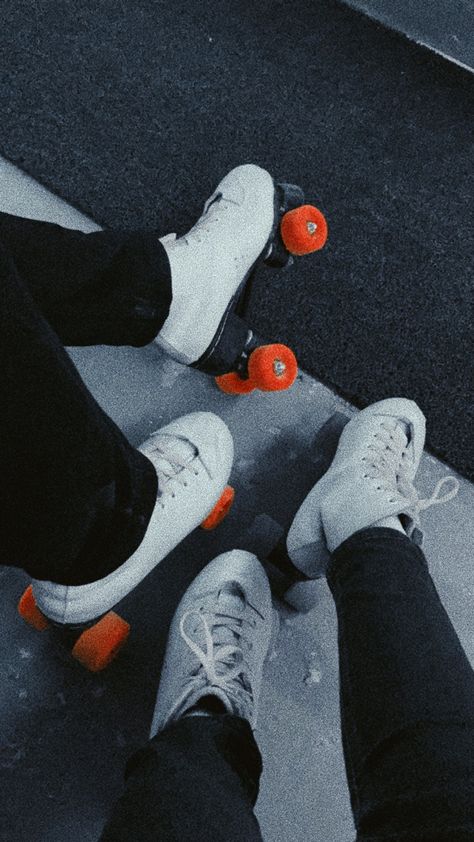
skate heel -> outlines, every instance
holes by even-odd
[[[293,256],[303,256],[314,252],[323,248],[327,240],[328,230],[327,222],[322,212],[316,207],[305,203],[305,197],[301,188],[294,184],[278,183],[275,192],[276,214],[277,224],[270,250],[265,259],[266,264],[275,268],[281,268],[291,264]]]
[[[210,513],[201,524],[201,528],[205,530],[213,530],[222,522],[229,512],[234,500],[235,492],[233,488],[230,485],[226,486],[219,499]]]
[[[87,669],[92,672],[98,672],[106,668],[116,657],[127,641],[130,631],[130,625],[115,612],[110,611],[98,620],[86,625],[77,626],[61,625],[51,621],[43,614],[37,605],[31,583],[21,597],[18,604],[18,611],[23,620],[40,632],[50,628],[60,637],[61,641],[70,651],[72,656]]]
[[[298,573],[293,582],[283,594],[283,599],[287,604],[300,613],[308,613],[317,603],[319,591],[318,580],[324,577],[330,558],[324,539],[305,548],[300,558],[288,560],[290,564]]]
[[[319,597],[319,586],[316,580],[308,576],[293,564],[289,556],[284,536],[267,556],[264,563],[271,584],[272,592],[276,598],[285,603],[294,610],[300,613],[308,613],[316,604]]]

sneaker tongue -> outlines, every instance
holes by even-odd
[[[165,457],[169,456],[172,462],[173,456],[184,462],[191,462],[196,456],[198,452],[197,449],[188,439],[175,436],[162,436],[160,444]]]
[[[236,615],[243,614],[246,606],[246,602],[244,593],[238,585],[233,583],[228,583],[219,592],[217,598],[217,602],[219,606],[223,611],[225,610],[238,613]]]
[[[216,624],[213,631],[213,639],[216,645],[223,645],[227,644],[234,645],[238,642],[238,637],[236,633],[230,629],[226,623],[226,617],[238,618],[244,614],[246,604],[244,595],[238,585],[230,584],[223,587],[218,593],[216,602],[217,602],[216,614],[224,615],[226,616],[216,618]]]
[[[400,419],[396,418],[392,416],[386,416],[384,422],[385,426],[391,430],[395,430],[397,429],[401,431],[405,437],[407,443],[408,443],[409,427],[405,422]]]

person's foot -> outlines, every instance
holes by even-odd
[[[207,565],[184,594],[172,621],[150,734],[150,738],[182,716],[201,713],[226,712],[245,718],[255,727],[264,664],[276,627],[276,615],[273,610],[269,583],[263,568],[257,558],[249,552],[235,550],[220,555]]]
[[[298,510],[287,537],[287,549],[292,562],[307,575],[313,578],[324,575],[331,552],[357,531],[374,526],[386,526],[403,532],[417,544],[421,544],[420,512],[432,505],[446,501],[456,494],[459,484],[455,477],[446,477],[438,483],[431,497],[426,500],[420,499],[413,483],[420,462],[425,440],[425,417],[414,401],[401,398],[391,398],[371,405],[354,416],[343,430],[334,459],[328,471],[315,485]],[[451,490],[440,498],[439,493],[446,480],[454,484]]]
[[[172,301],[169,315],[155,340],[171,356],[182,363],[191,364],[200,359],[211,345],[224,316],[242,289],[256,261],[269,251],[276,222],[274,182],[269,173],[256,165],[249,164],[236,167],[220,182],[215,191],[205,204],[203,214],[187,234],[176,239],[169,235],[161,239],[170,261],[172,288]]]
[[[82,624],[103,615],[134,589],[157,564],[163,559],[195,528],[204,521],[221,497],[230,474],[233,460],[233,443],[231,434],[224,422],[216,415],[206,412],[195,412],[179,418],[154,433],[138,448],[154,465],[158,479],[158,493],[155,507],[142,542],[130,558],[113,572],[98,581],[78,586],[67,586],[45,581],[33,581],[33,591],[36,603],[41,612],[52,621],[63,624]]]

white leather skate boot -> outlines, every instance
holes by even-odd
[[[140,545],[129,559],[106,577],[86,585],[67,586],[45,581],[33,581],[32,586],[36,604],[44,616],[59,624],[82,624],[101,616],[114,606],[138,585],[153,568],[163,559],[195,528],[207,517],[221,497],[230,474],[233,460],[233,441],[227,426],[217,415],[205,412],[196,412],[179,418],[152,434],[139,448],[155,467],[158,479],[158,497],[146,533]]]
[[[204,698],[213,697],[221,703],[223,711],[243,717],[255,728],[264,662],[277,627],[277,616],[273,610],[269,583],[262,566],[255,556],[245,551],[236,550],[220,555],[207,565],[184,594],[172,621],[150,734],[154,736],[169,724],[191,711]]]
[[[199,360],[213,343],[222,321],[240,293],[257,260],[269,251],[274,230],[279,220],[275,208],[275,185],[269,173],[256,165],[249,164],[236,167],[220,182],[215,191],[205,204],[203,214],[187,234],[176,239],[169,235],[161,239],[170,261],[172,286],[172,301],[169,315],[155,341],[171,356],[178,361],[189,365]]]
[[[308,576],[314,578],[324,575],[331,553],[355,532],[376,525],[390,526],[403,532],[417,544],[421,545],[420,513],[431,506],[451,499],[457,492],[460,483],[453,477],[446,477],[438,482],[430,499],[420,499],[413,483],[423,451],[425,436],[425,417],[414,401],[401,398],[392,398],[375,403],[354,416],[343,430],[334,459],[328,471],[315,485],[298,510],[287,537],[287,549],[293,564]],[[439,497],[440,489],[447,481],[452,484],[451,490]]]

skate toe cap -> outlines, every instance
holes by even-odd
[[[200,460],[213,479],[221,478],[222,482],[226,482],[230,474],[233,461],[234,451],[233,441],[231,433],[224,421],[216,414],[204,411],[191,413],[176,420],[158,432],[178,436],[187,440],[196,448]]]

